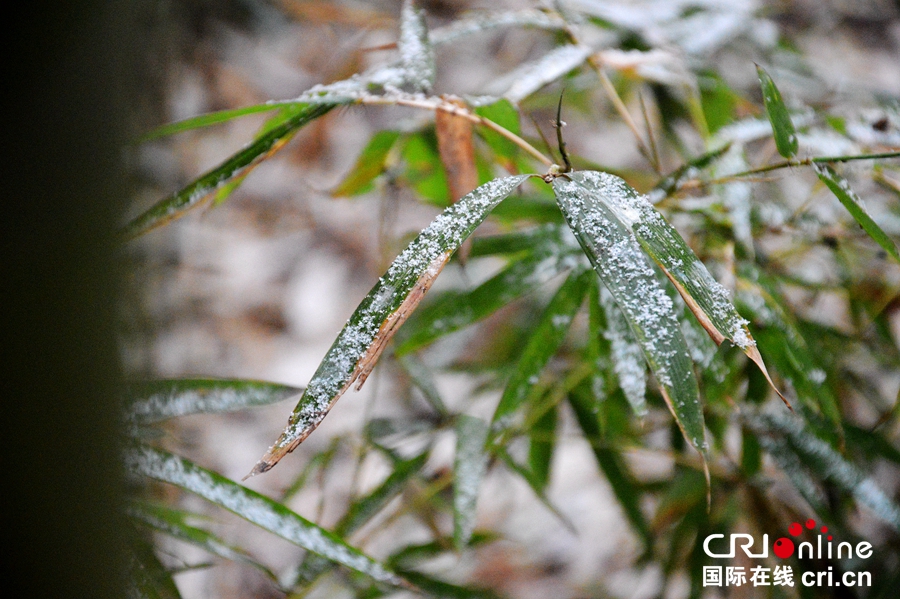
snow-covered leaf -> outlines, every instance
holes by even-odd
[[[624,213],[618,201],[604,193],[603,183],[609,175],[591,172],[577,172],[555,178],[553,182],[559,205],[602,281],[624,314],[660,386],[663,396],[685,437],[706,459],[707,445],[697,383],[688,349],[675,314],[673,303],[658,281],[630,226],[639,220],[639,214],[632,208]]]
[[[457,444],[454,468],[453,504],[454,508],[454,542],[460,550],[470,541],[475,524],[477,499],[482,480],[486,471],[488,460],[485,446],[489,430],[488,424],[480,419],[466,415],[460,415],[456,424]]]
[[[646,362],[641,346],[635,338],[627,319],[606,287],[600,287],[599,300],[605,316],[606,327],[602,334],[609,343],[613,366],[619,385],[636,416],[641,417],[647,415],[646,394]]]
[[[433,50],[424,18],[424,13],[415,4],[414,0],[405,0],[401,11],[400,34],[398,42],[398,49],[400,53],[400,60],[404,74],[404,88],[411,92],[429,92],[434,84],[436,74]]]
[[[474,12],[459,19],[447,26],[432,31],[430,37],[432,44],[437,45],[446,44],[476,33],[502,27],[512,27],[533,28],[555,30],[564,28],[566,24],[564,20],[559,17],[544,11],[536,9],[524,9],[522,10],[508,10],[494,13],[480,12]]]
[[[549,83],[554,81],[583,64],[592,53],[591,48],[583,45],[563,45],[552,50],[538,60],[523,65],[504,77],[495,84],[498,88],[506,87],[503,97],[516,104],[540,89]]]
[[[176,455],[146,446],[139,446],[125,453],[125,464],[129,471],[178,486],[207,500],[299,546],[382,582],[400,586],[404,585],[404,581],[380,563],[347,544],[337,536],[298,515],[283,505]]]
[[[496,205],[530,176],[523,175],[494,180],[478,188],[444,211],[402,252],[359,305],[325,356],[292,414],[287,427],[252,470],[251,475],[267,471],[303,441],[321,422],[334,404],[355,381],[361,387],[391,338],[420,302],[453,253]]]

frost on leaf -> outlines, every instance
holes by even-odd
[[[646,396],[646,364],[642,353],[641,346],[637,343],[624,315],[618,307],[608,289],[601,287],[600,292],[600,300],[606,319],[607,327],[603,334],[610,343],[610,347],[613,360],[613,368],[621,388],[628,402],[637,417],[642,417],[647,414]]]
[[[400,254],[359,305],[323,359],[279,438],[250,472],[250,476],[269,470],[288,453],[297,447],[321,422],[333,405],[354,382],[363,383],[393,335],[419,303],[452,254],[496,205],[530,176],[520,175],[491,181],[481,186],[444,211]]]

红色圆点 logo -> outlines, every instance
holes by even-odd
[[[778,538],[771,544],[771,554],[775,559],[786,560],[796,555],[798,560],[836,561],[839,565],[816,571],[795,572],[793,564],[785,563],[769,567],[762,563],[752,566],[715,565],[703,567],[703,586],[736,587],[747,585],[756,586],[793,586],[797,583],[807,587],[872,587],[871,572],[840,568],[841,560],[853,560],[857,563],[870,557],[873,552],[871,543],[863,541],[855,544],[836,541],[829,532],[827,526],[821,526],[817,531],[815,521],[809,518],[803,526],[796,521],[788,527],[788,536]],[[751,534],[735,533],[727,536],[723,534],[708,535],[703,542],[703,549],[706,555],[714,559],[733,559],[737,557],[754,560],[767,560],[770,556],[769,534],[762,535],[761,542]]]

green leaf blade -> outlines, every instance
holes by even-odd
[[[402,579],[375,560],[347,544],[338,537],[301,517],[283,505],[238,484],[224,477],[168,452],[144,446],[140,446],[128,452],[125,457],[126,466],[132,471],[154,479],[176,485],[236,514],[249,521],[299,546],[382,582],[400,586],[404,584]]]
[[[458,549],[462,549],[470,540],[474,531],[478,493],[487,468],[488,458],[485,447],[489,431],[489,425],[480,419],[466,415],[460,415],[457,421],[457,447],[454,465],[453,505],[454,509],[454,541]]]
[[[787,159],[795,156],[798,150],[798,141],[795,129],[786,106],[778,89],[771,77],[763,68],[757,65],[757,71],[761,87],[765,108],[773,130],[776,147],[780,155]]]
[[[150,141],[182,132],[210,126],[230,121],[243,116],[276,110],[280,107],[272,104],[259,104],[240,108],[218,111],[199,115],[161,126],[142,136],[139,141],[144,142]]]
[[[580,172],[557,178],[552,182],[559,205],[600,278],[607,287],[628,321],[674,417],[685,437],[705,458],[708,448],[705,436],[704,420],[699,398],[699,391],[689,352],[674,310],[674,305],[657,280],[629,226],[618,217],[614,206],[610,206],[596,184],[598,173]]]
[[[891,257],[900,263],[900,253],[895,243],[868,214],[864,208],[861,200],[850,187],[846,179],[829,166],[824,164],[814,163],[813,168],[820,179],[838,199],[856,221],[874,241],[886,251]]]
[[[359,305],[325,356],[292,414],[287,427],[254,468],[250,475],[267,471],[303,441],[325,417],[333,404],[355,381],[361,386],[389,341],[420,301],[451,256],[494,207],[531,175],[522,175],[495,180],[481,186],[444,211],[402,252]]]
[[[347,176],[332,192],[332,196],[340,197],[345,196],[353,196],[369,191],[373,180],[384,172],[386,160],[390,152],[400,135],[399,131],[386,130],[375,133],[359,156],[353,168]]]
[[[148,424],[176,417],[201,413],[220,413],[238,411],[251,407],[276,403],[303,392],[302,388],[260,381],[235,379],[165,379],[132,383],[126,390],[131,399],[128,411],[130,420],[142,424]]]

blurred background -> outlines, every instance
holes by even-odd
[[[304,387],[353,309],[410,238],[429,223],[439,209],[406,186],[382,182],[372,192],[349,198],[331,196],[373,134],[385,128],[412,130],[434,118],[430,113],[395,107],[338,108],[299,132],[287,148],[258,167],[222,205],[202,208],[131,243],[122,350],[128,375],[139,378],[198,376],[259,379]],[[755,61],[769,66],[789,104],[825,105],[877,133],[900,136],[882,101],[900,98],[900,4],[891,0],[728,0],[687,2],[574,0],[562,3],[615,23],[627,23],[666,58],[665,72],[714,72],[732,89],[759,103]],[[170,0],[143,4],[140,18],[155,35],[134,136],[162,124],[208,112],[294,97],[315,84],[341,79],[394,58],[399,1],[254,0]],[[441,558],[428,566],[446,578],[485,586],[512,597],[686,597],[689,581],[663,577],[661,564],[642,560],[639,543],[568,415],[564,417],[547,496],[578,529],[573,531],[536,499],[519,477],[492,468],[480,495],[477,528],[496,532],[502,539],[476,551]],[[276,469],[245,484],[269,496],[279,496],[318,453],[335,448],[330,468],[319,470],[287,503],[294,511],[327,527],[334,525],[351,497],[376,485],[389,470],[381,456],[363,450],[362,431],[368,421],[417,413],[408,378],[393,362],[383,359],[364,388],[343,397],[317,431]],[[213,127],[183,133],[128,149],[137,189],[132,215],[182,186],[248,143],[266,118],[252,115]],[[184,417],[166,424],[164,446],[236,481],[246,474],[282,429],[293,401],[231,414]],[[438,49],[436,93],[493,94],[518,64],[539,58],[558,43],[554,32],[500,27]],[[489,418],[501,390],[484,386],[484,378],[457,366],[494,348],[487,342],[532,313],[527,306],[546,301],[550,288],[513,304],[496,317],[442,340],[423,356],[449,409]],[[648,169],[632,134],[594,82],[579,89],[578,79],[596,77],[586,68],[570,80],[571,108],[564,102],[565,138],[574,155],[622,173]],[[213,517],[212,527],[279,573],[296,565],[303,551],[193,497],[168,487],[168,500]],[[219,560],[206,568],[188,569],[175,577],[184,598],[285,596],[255,569]],[[350,540],[377,558],[402,544],[429,540],[427,526],[394,504]],[[432,30],[446,27],[468,11],[541,8],[541,2],[432,0],[420,2]],[[536,124],[549,135],[560,87],[557,83],[521,103],[523,130],[536,138]],[[454,263],[439,279],[436,290],[470,286],[497,271],[500,261],[480,260],[462,268]],[[837,329],[851,327],[840,297],[798,298],[800,310]],[[657,452],[635,449],[628,461],[642,477],[667,476],[674,462]],[[890,407],[900,387],[900,373],[865,362],[880,403]],[[172,567],[210,561],[207,553],[165,538],[160,546]],[[453,463],[453,437],[448,433],[431,454],[426,471],[437,477]],[[785,175],[768,184],[806,198],[810,182]],[[807,139],[807,148],[820,154],[846,151],[832,139]],[[308,597],[345,596],[346,588],[327,581],[313,588]],[[675,132],[694,155],[704,150],[702,138],[688,130]],[[885,469],[878,478],[890,495],[900,483],[897,469]],[[663,173],[680,166],[680,156],[663,149]],[[879,223],[891,234],[900,232],[896,211]],[[600,31],[590,42],[600,48],[621,41]],[[827,269],[805,254],[798,270]],[[488,220],[478,235],[503,231],[502,224]],[[900,339],[900,311],[893,310],[892,335]],[[898,281],[896,264],[878,275]],[[821,209],[821,219],[837,218],[833,207]],[[638,118],[640,106],[632,96],[627,107]],[[754,114],[738,102],[736,117]],[[765,250],[777,253],[779,240],[772,238]],[[702,24],[689,16],[711,14]],[[856,189],[864,198],[875,186]],[[760,210],[776,202],[760,198]]]

